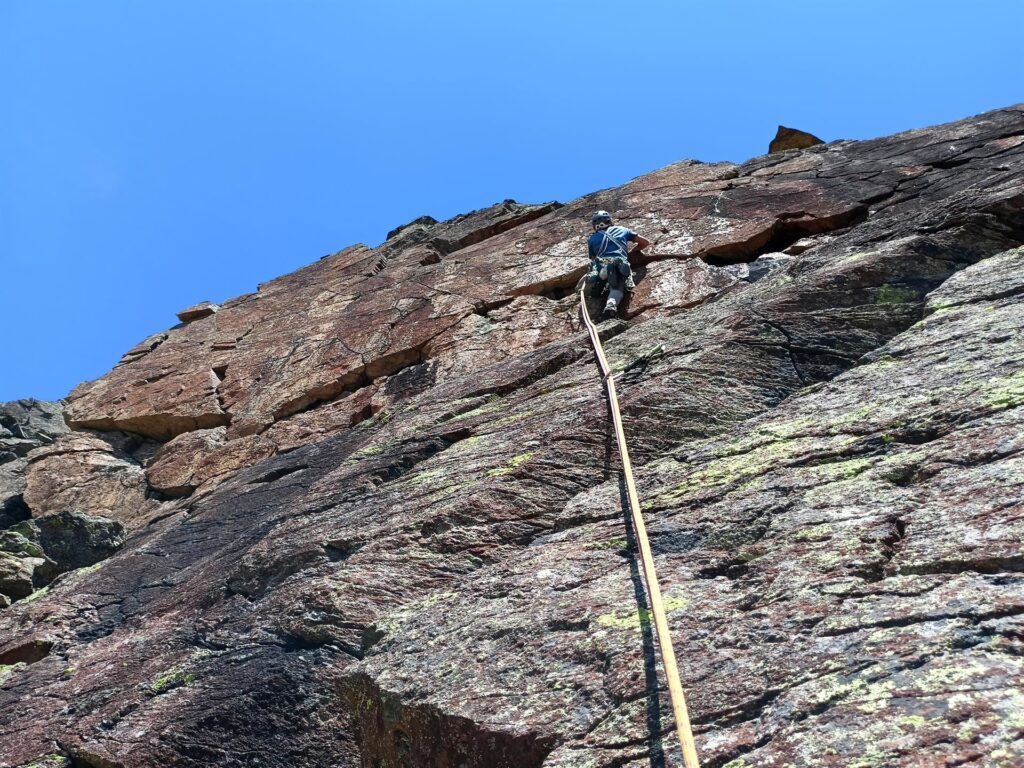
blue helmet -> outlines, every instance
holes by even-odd
[[[591,220],[592,226],[596,229],[602,226],[608,226],[612,224],[612,217],[606,210],[600,210],[593,214]]]

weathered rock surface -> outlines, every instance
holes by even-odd
[[[61,404],[26,400],[0,405],[7,433],[17,436],[19,453],[0,465],[0,572],[0,592],[6,605],[48,585],[59,573],[95,564],[116,552],[125,541],[124,525],[140,525],[162,506],[151,498],[143,470],[133,451],[144,457],[148,447],[139,439],[118,433],[70,433],[64,422]],[[117,516],[123,523],[104,516]]]
[[[23,578],[23,557],[9,567],[17,598],[0,617],[0,767],[40,761],[87,766],[635,766],[680,765],[599,381],[570,293],[581,272],[590,211],[603,207],[657,243],[636,259],[638,283],[624,320],[603,324],[700,750],[706,767],[1024,765],[1024,552],[1021,547],[1024,332],[1024,106],[867,142],[838,142],[734,165],[684,162],[548,211],[509,203],[442,223],[423,219],[398,229],[381,247],[344,250],[137,345],[110,374],[71,393],[67,419],[76,431],[28,455],[26,531],[53,515],[102,516],[123,525],[127,539],[115,555],[60,575],[42,592]]]
[[[144,473],[138,462],[132,460],[125,448],[126,441],[105,439],[100,435],[77,432],[60,437],[50,445],[37,449],[28,456],[24,500],[35,516],[70,510],[93,511],[102,509],[125,521],[141,515],[146,505],[147,487]]]
[[[99,515],[88,515],[77,511],[65,512],[37,517],[22,526],[31,540],[38,543],[43,552],[55,561],[60,572],[90,566],[114,554],[125,543],[125,528],[119,522]]]
[[[0,528],[4,528],[29,517],[22,498],[25,487],[25,471],[28,463],[26,457],[33,450],[52,442],[69,431],[64,422],[62,404],[28,399],[0,404]]]
[[[57,437],[69,431],[63,420],[61,404],[50,402],[27,399],[0,404],[0,464],[5,463],[24,456],[35,447],[50,442]]]
[[[219,305],[207,301],[203,301],[178,312],[177,316],[180,321],[184,323],[214,314],[219,310]]]

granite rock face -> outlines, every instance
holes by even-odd
[[[441,224],[427,216],[399,228],[378,248],[348,248],[141,342],[108,374],[70,394],[65,418],[73,431],[25,453],[0,581],[10,585],[0,625],[0,765],[135,766],[623,767],[680,765],[601,385],[571,291],[583,271],[590,212],[603,208],[656,243],[633,260],[638,284],[620,319],[600,326],[617,386],[703,764],[712,768],[817,766],[1012,766],[1024,764],[1024,557],[1020,511],[1024,510],[1024,107],[1012,107],[955,123],[864,142],[836,142],[729,165],[683,162],[558,207],[503,203]],[[92,526],[90,563],[70,561],[46,527],[69,539]]]

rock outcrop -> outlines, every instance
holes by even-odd
[[[813,134],[780,125],[776,135],[770,143],[769,148],[770,154],[791,150],[805,149],[825,142]]]
[[[442,223],[425,216],[396,229],[380,247],[352,246],[217,307],[191,307],[182,323],[139,344],[107,375],[72,391],[64,415],[71,428],[10,451],[4,482],[0,630],[0,766],[444,766],[546,768],[680,765],[601,388],[573,295],[592,209],[603,208],[656,243],[634,259],[638,284],[620,319],[600,326],[613,367],[703,764],[709,768],[808,766],[1011,766],[1024,764],[1024,529],[1024,377],[1024,107],[1016,106],[959,122],[864,142],[838,142],[732,164],[686,161],[561,206],[505,203]]]

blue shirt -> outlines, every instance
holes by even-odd
[[[628,259],[628,243],[636,239],[638,235],[627,228],[617,225],[613,225],[604,230],[595,231],[588,240],[589,255],[592,260],[599,257],[608,258],[617,258]]]

